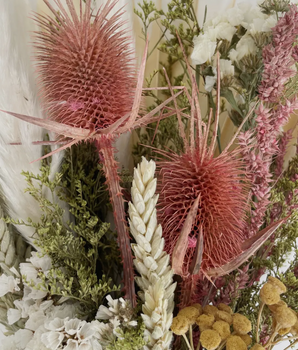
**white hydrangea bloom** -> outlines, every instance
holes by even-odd
[[[0,297],[2,297],[8,293],[10,292],[13,293],[17,291],[20,291],[20,289],[18,285],[20,283],[20,279],[19,278],[15,278],[12,276],[8,276],[4,274],[3,273],[0,277]]]
[[[212,41],[209,35],[205,34],[200,34],[199,36],[194,39],[194,49],[192,53],[191,58],[192,59],[194,64],[199,65],[211,60],[212,56],[214,55],[217,44],[216,41]]]

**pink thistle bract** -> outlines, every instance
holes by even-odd
[[[245,214],[248,207],[248,183],[243,163],[237,156],[236,152],[227,152],[215,158],[212,156],[203,158],[198,148],[192,152],[188,152],[180,156],[175,154],[168,154],[169,160],[157,162],[160,172],[158,189],[160,194],[159,207],[160,217],[168,253],[172,254],[183,227],[186,217],[196,198],[200,196],[199,204],[189,237],[192,241],[198,239],[200,227],[202,228],[204,246],[201,269],[205,271],[212,267],[222,266],[241,253],[241,244],[244,238],[242,232],[245,222]],[[195,250],[194,244],[188,244],[183,270],[183,274],[187,276]]]
[[[111,16],[110,12],[118,1],[109,1],[107,5],[93,15],[90,8],[90,1],[86,2],[85,10],[83,12],[81,3],[80,14],[76,13],[72,1],[67,1],[70,15],[66,11],[59,0],[55,0],[59,9],[59,13],[50,5],[49,1],[44,0],[57,19],[56,24],[50,16],[36,15],[35,19],[41,26],[43,31],[38,32],[35,44],[42,94],[44,98],[49,118],[58,122],[72,126],[88,129],[92,131],[108,127],[124,115],[131,111],[136,83],[136,67],[130,47],[130,41],[121,27],[121,11]]]

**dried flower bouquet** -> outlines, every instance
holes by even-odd
[[[72,0],[44,0],[52,15],[35,14],[31,22],[37,27],[33,42],[36,76],[30,71],[23,72],[17,55],[8,56],[12,51],[16,23],[10,21],[14,1],[0,5],[0,33],[5,33],[4,50],[0,50],[0,66],[4,68],[0,104],[3,127],[0,146],[3,154],[0,178],[1,193],[0,258],[0,322],[5,327],[4,350],[100,350],[141,349],[270,350],[288,340],[287,350],[298,342],[298,269],[297,260],[298,158],[297,153],[285,167],[284,158],[293,130],[283,133],[283,128],[297,107],[297,70],[298,8],[286,0],[266,0],[258,6],[239,5],[199,27],[193,0],[174,0],[169,3],[167,12],[157,9],[153,2],[144,0],[134,11],[144,25],[145,51],[138,70],[128,34],[123,28],[118,0],[108,0],[96,11],[91,0],[80,0],[78,10]],[[131,176],[127,170],[119,169],[114,142],[121,134],[137,129],[142,145],[135,146],[134,155],[140,160]],[[152,75],[143,85],[147,57],[157,48],[168,55],[168,61],[158,73],[164,86],[151,88]],[[224,149],[221,144],[220,118],[225,110],[237,129]],[[148,50],[148,27],[157,21],[165,29],[152,50]],[[145,110],[142,95],[153,97],[154,104]],[[205,116],[201,111],[202,95],[207,96],[208,110]],[[106,220],[109,211],[113,212],[115,228]],[[175,67],[179,62],[184,74],[175,76]],[[293,257],[291,263],[283,267],[290,253]],[[34,162],[30,169],[29,159]]]

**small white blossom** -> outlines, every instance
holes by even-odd
[[[249,54],[255,54],[257,51],[257,46],[256,46],[254,41],[250,35],[244,35],[239,41],[236,46],[236,50],[232,49],[229,54],[229,56],[232,62],[241,60],[243,57]]]
[[[192,59],[194,64],[199,65],[211,60],[211,59],[214,54],[217,45],[216,41],[211,41],[210,37],[206,34],[200,34],[199,36],[194,39],[194,49],[192,53],[191,58]]]
[[[217,26],[213,27],[208,27],[208,29],[206,29],[205,34],[209,37],[211,41],[222,40],[226,40],[230,42],[232,39],[237,30],[234,26],[227,22],[220,22]]]
[[[17,291],[20,291],[20,289],[18,285],[20,283],[20,279],[12,277],[13,276],[8,276],[4,274],[3,273],[0,277],[0,297],[2,297],[5,295],[10,292],[13,293]]]
[[[64,338],[64,334],[60,332],[49,331],[51,332],[46,332],[41,335],[41,340],[44,345],[48,348],[52,350],[54,350],[58,349]]]
[[[257,18],[253,20],[253,21],[249,26],[248,34],[249,33],[253,35],[254,35],[261,32],[270,32],[273,27],[277,24],[277,20],[276,16],[271,15],[266,19]]]

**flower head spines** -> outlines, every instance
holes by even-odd
[[[120,20],[121,13],[109,14],[119,0],[110,0],[96,13],[92,14],[90,8],[91,0],[87,0],[84,13],[82,9],[82,0],[79,16],[76,12],[72,3],[67,1],[70,16],[59,0],[54,0],[60,11],[56,11],[46,0],[45,2],[56,17],[56,24],[51,17],[36,15],[36,20],[44,30],[37,34],[37,42],[35,46],[37,50],[37,61],[42,82],[41,88],[50,118],[67,125],[88,129],[92,131],[108,127],[126,114],[131,111],[133,101],[134,87],[136,82],[134,61],[130,47],[130,43],[123,30],[118,30],[123,24]]]

